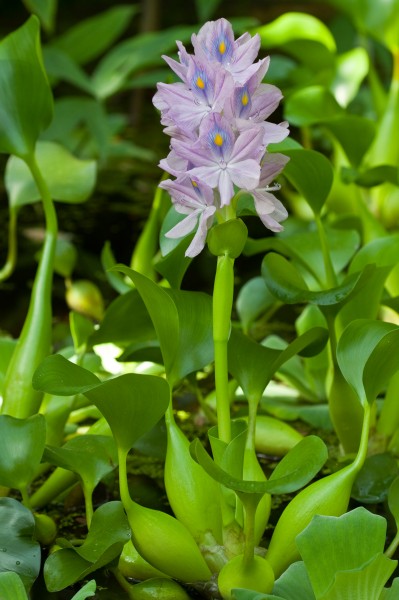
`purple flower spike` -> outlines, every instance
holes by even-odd
[[[172,141],[172,146],[177,155],[188,160],[194,166],[188,170],[188,174],[198,178],[213,188],[218,188],[221,200],[221,206],[228,205],[234,194],[234,184],[240,188],[253,189],[259,184],[260,168],[259,162],[264,151],[262,144],[263,131],[259,128],[248,130],[236,137],[228,121],[218,114],[210,114],[202,123],[198,142],[194,146],[177,140]]]
[[[166,190],[170,193],[176,211],[187,216],[168,232],[165,237],[174,238],[184,237],[191,232],[197,227],[196,233],[185,254],[190,257],[194,257],[199,254],[205,245],[208,229],[213,225],[214,215],[217,208],[214,202],[214,194],[211,188],[197,179],[186,177],[184,179],[175,181],[169,180],[160,183],[160,187]]]
[[[196,230],[193,240],[186,252],[186,256],[195,256],[204,248],[208,230],[213,224],[216,213],[219,220],[224,220],[227,214],[234,215],[235,203],[233,199],[241,189],[253,195],[255,208],[264,225],[273,231],[282,231],[281,221],[287,217],[287,210],[273,194],[280,187],[272,182],[289,159],[280,154],[268,154],[267,146],[282,141],[289,133],[287,123],[274,124],[265,120],[277,107],[282,97],[280,90],[276,87],[262,82],[268,70],[269,57],[256,61],[260,45],[260,38],[246,33],[235,40],[231,24],[225,19],[207,22],[192,39],[194,54],[190,55],[181,43],[177,41],[179,62],[164,56],[165,60],[182,81],[170,84],[160,83],[153,100],[154,104],[160,111],[165,133],[171,137],[171,149],[168,157],[160,161],[160,167],[177,179],[162,182],[161,187],[170,193],[175,210],[186,216],[167,233],[167,237],[178,238]],[[224,212],[223,207],[231,204],[233,209]]]

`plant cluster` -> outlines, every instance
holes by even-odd
[[[0,525],[0,595],[3,600],[26,600],[41,569],[50,594],[83,582],[73,600],[82,600],[96,593],[96,572],[106,567],[131,600],[189,598],[190,591],[212,600],[330,600],[357,597],[367,600],[399,599],[396,554],[399,536],[399,494],[398,442],[399,432],[399,306],[397,210],[399,149],[392,134],[399,120],[399,13],[397,0],[389,0],[377,10],[372,0],[349,2],[329,0],[352,35],[353,47],[342,52],[328,27],[310,14],[287,13],[236,38],[231,24],[224,18],[206,22],[191,39],[192,55],[183,44],[189,39],[184,28],[123,42],[108,52],[89,77],[80,66],[110,48],[135,9],[118,6],[41,49],[39,20],[35,15],[0,42],[0,152],[10,155],[4,176],[10,207],[9,254],[0,278],[10,277],[16,266],[16,216],[23,205],[41,201],[45,220],[45,235],[25,321],[19,339],[0,337]],[[65,276],[70,299],[75,256],[59,238],[55,201],[81,203],[94,192],[97,172],[113,152],[133,157],[139,150],[129,142],[110,149],[113,117],[102,102],[127,85],[138,64],[128,54],[138,49],[140,68],[154,64],[178,37],[178,59],[163,57],[174,74],[164,73],[153,100],[170,141],[170,154],[159,163],[166,173],[155,193],[153,206],[129,265],[117,264],[107,245],[101,259],[116,297],[105,310],[95,292],[88,306],[70,303],[68,339],[62,348],[52,354],[52,285],[54,273]],[[127,471],[132,454],[158,452],[164,435],[164,486],[171,512],[146,507],[136,499]],[[85,539],[59,538],[48,508],[78,484],[83,494],[87,531]],[[197,396],[198,417],[207,425],[206,442],[185,437],[174,407],[182,389]],[[184,278],[205,252],[216,263],[213,294],[184,290]],[[57,99],[55,106],[49,80],[62,75],[94,98]],[[262,253],[261,273],[237,285],[234,261]],[[94,506],[93,495],[97,485],[118,472],[118,498]],[[78,121],[67,120],[72,105],[91,131],[80,153],[72,145]],[[110,26],[108,37],[93,48],[77,43],[93,27]],[[329,454],[323,436],[334,433],[339,459],[324,469]],[[372,60],[375,52],[393,73],[390,83],[382,82]],[[252,217],[259,217],[266,229],[266,237],[250,237]],[[287,333],[277,320],[287,306],[296,309]],[[282,99],[281,87],[285,95],[283,123],[267,121]],[[257,59],[260,48],[277,48],[275,57]],[[318,436],[294,428],[288,421],[305,422]],[[280,516],[271,511],[278,496],[286,499]],[[51,29],[52,13],[38,11],[43,25]],[[265,470],[259,455],[271,457]],[[94,106],[102,117],[92,122]]]

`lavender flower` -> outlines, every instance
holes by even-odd
[[[253,196],[255,209],[265,226],[273,231],[282,231],[280,222],[288,216],[284,207],[272,193],[280,187],[271,183],[289,159],[283,155],[267,153],[268,144],[282,141],[289,134],[287,123],[275,124],[265,121],[278,105],[282,97],[280,90],[272,85],[262,83],[269,65],[269,57],[255,62],[260,46],[259,35],[252,37],[247,33],[235,40],[231,24],[225,18],[206,23],[192,39],[194,54],[189,54],[181,43],[177,41],[179,61],[163,57],[181,81],[173,84],[160,83],[153,100],[154,104],[161,112],[161,122],[171,139],[171,150],[168,156],[159,163],[161,167],[176,178],[160,184],[171,196],[176,211],[187,216],[167,233],[167,237],[178,238],[197,231],[186,252],[186,256],[196,256],[204,247],[208,231],[217,215],[219,220],[233,217],[239,195],[247,191]]]

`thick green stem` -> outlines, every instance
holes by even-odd
[[[258,496],[249,496],[243,502],[245,511],[244,526],[245,543],[243,561],[245,567],[249,567],[253,561],[255,548],[255,519],[257,507],[260,499]],[[243,501],[243,497],[241,495],[241,501]]]
[[[129,490],[128,486],[127,471],[127,459],[128,451],[125,450],[118,447],[119,476],[120,497],[123,505],[126,511],[131,505],[131,499]]]
[[[3,281],[10,277],[13,272],[15,268],[17,255],[17,209],[13,207],[10,207],[9,216],[9,224],[8,245],[8,249],[6,261],[3,267],[0,271],[0,281]]]
[[[233,302],[234,284],[234,260],[227,255],[218,256],[217,268],[215,278],[213,296],[213,333],[215,360],[215,380],[217,415],[219,438],[228,444],[231,440],[230,403],[228,380],[228,371],[227,348],[231,325],[231,314]]]
[[[37,367],[50,352],[51,346],[51,334],[52,314],[51,303],[53,267],[58,229],[56,214],[49,191],[34,157],[34,156],[25,159],[41,195],[44,209],[46,224],[46,234],[44,244],[33,287],[27,316],[19,339],[8,368],[3,389],[3,400],[2,413],[19,418],[25,418],[37,413],[40,407],[43,394],[33,390],[31,383],[33,374]]]

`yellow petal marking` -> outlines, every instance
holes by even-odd
[[[224,41],[222,40],[219,45],[219,51],[222,56],[226,51],[226,45]]]
[[[214,141],[215,145],[216,145],[220,147],[223,145],[223,138],[221,134],[220,133],[216,133],[214,137]]]
[[[243,92],[245,93],[242,96],[241,101],[243,106],[246,106],[248,103],[249,102],[249,98],[247,92]]]
[[[198,76],[196,81],[196,85],[199,89],[203,89],[205,88],[205,84],[203,80],[200,76]]]

